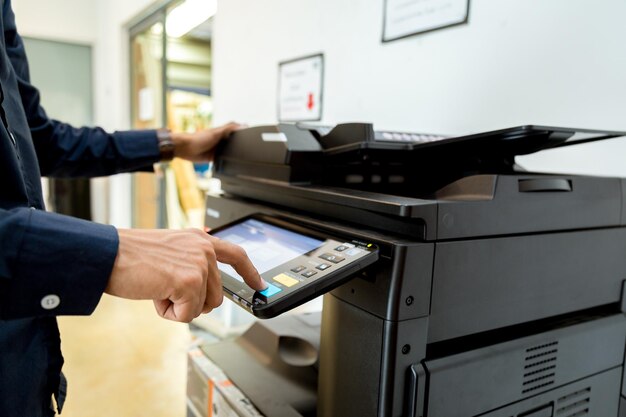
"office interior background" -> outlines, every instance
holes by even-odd
[[[208,17],[193,30],[178,37],[168,36],[168,16],[181,2],[145,0],[13,0],[19,31],[26,40],[34,84],[41,86],[44,104],[53,117],[79,124],[99,125],[109,130],[168,126],[181,131],[219,125],[232,120],[252,125],[277,123],[278,63],[322,52],[325,60],[321,125],[352,121],[374,122],[376,128],[400,131],[463,134],[527,124],[626,130],[626,25],[626,3],[622,0],[470,0],[468,23],[387,43],[381,42],[384,0],[218,0],[216,15]],[[187,350],[194,337],[185,326],[157,319],[150,303],[132,303],[105,296],[93,317],[60,319],[70,387],[65,416],[133,415],[184,416]],[[203,210],[195,196],[168,210],[168,184],[174,185],[169,168],[158,168],[155,174],[129,174],[90,181],[90,209],[93,220],[121,227],[180,227],[201,225]],[[517,157],[519,165],[528,170],[626,177],[626,139],[622,138]],[[226,306],[200,325],[224,335],[250,321]],[[216,187],[209,178],[199,178],[199,188]],[[186,0],[207,9],[213,2]],[[181,167],[177,173],[184,176],[189,167]]]

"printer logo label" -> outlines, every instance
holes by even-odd
[[[287,138],[285,134],[281,132],[265,132],[261,134],[262,140],[265,142],[287,142]]]

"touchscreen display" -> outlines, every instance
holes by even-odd
[[[260,274],[285,263],[297,257],[320,247],[324,241],[294,232],[254,219],[250,219],[212,234],[214,236],[240,246],[243,248]],[[228,275],[242,282],[243,280],[230,265],[218,262],[218,268]]]

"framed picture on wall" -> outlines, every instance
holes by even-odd
[[[385,0],[384,7],[383,30],[382,42],[387,42],[456,25],[467,23],[469,12],[469,0]]]
[[[278,100],[278,120],[282,122],[315,121],[321,120],[322,114],[322,104],[324,65],[324,54],[316,54],[279,63]]]

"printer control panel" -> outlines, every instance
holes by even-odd
[[[273,317],[327,292],[348,280],[355,274],[378,259],[378,247],[372,243],[327,236],[320,232],[311,230],[266,216],[257,215],[242,219],[210,232],[214,236],[241,246],[268,285],[263,291],[253,291],[231,265],[217,263],[222,275],[223,290],[226,296],[239,305],[261,318]]]
[[[300,285],[307,285],[340,269],[345,265],[350,265],[368,253],[368,248],[355,242],[344,242],[330,241],[322,247],[316,250],[314,253],[302,255],[283,265],[279,271],[274,270],[271,274],[278,273],[272,276],[262,275],[268,284],[268,288],[258,293],[254,300],[254,304],[262,304],[266,302],[273,296],[281,292]]]

